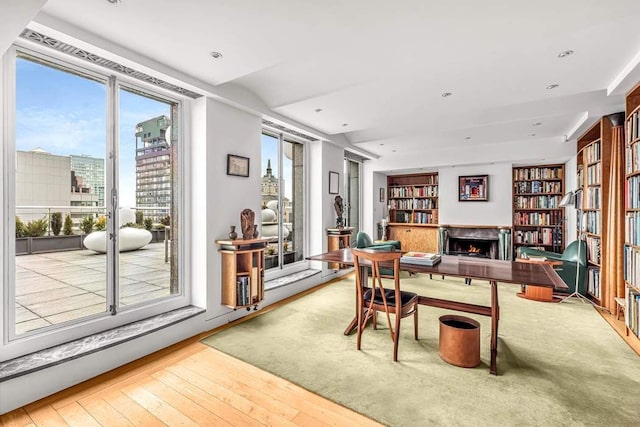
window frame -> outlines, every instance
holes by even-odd
[[[113,316],[106,312],[15,336],[15,239],[15,222],[12,218],[15,212],[15,173],[16,143],[15,139],[16,101],[16,61],[20,53],[42,60],[100,81],[114,80],[116,84],[111,88],[107,88],[107,103],[110,96],[117,95],[120,88],[137,91],[167,102],[178,104],[178,150],[175,203],[178,214],[178,236],[185,236],[189,226],[190,213],[185,190],[189,184],[189,134],[187,126],[190,120],[190,108],[191,99],[156,86],[146,84],[123,74],[116,75],[112,71],[46,48],[18,40],[5,52],[0,63],[0,83],[3,89],[0,101],[0,136],[3,140],[3,146],[0,152],[0,172],[3,177],[0,193],[2,200],[0,236],[2,243],[0,274],[5,285],[0,293],[3,314],[0,318],[0,360],[8,359],[83,337],[189,305],[191,301],[190,273],[188,269],[189,247],[182,237],[178,242],[177,256],[179,293],[148,302],[119,308],[117,315]],[[118,103],[107,104],[107,144],[111,147],[118,147],[117,117],[111,118],[112,110],[118,109]],[[111,167],[107,164],[105,168],[105,175]],[[118,182],[112,182],[117,189]]]
[[[304,253],[309,253],[309,238],[310,234],[309,225],[309,187],[308,176],[309,150],[308,141],[287,132],[279,129],[275,129],[263,124],[261,130],[261,135],[266,135],[278,139],[278,153],[279,157],[278,166],[278,179],[280,183],[283,178],[282,173],[282,158],[284,155],[282,147],[284,142],[289,141],[301,144],[303,147],[303,157],[304,161],[303,174],[303,189],[304,199],[302,203],[303,215],[303,236],[304,240],[303,247]],[[309,261],[305,259],[288,264],[282,264],[282,257],[280,254],[279,259],[279,266],[265,271],[265,282],[284,276],[305,270],[309,268]],[[281,207],[282,198],[282,194],[279,190],[279,204]],[[278,218],[281,219],[283,212],[278,212]]]

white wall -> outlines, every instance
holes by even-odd
[[[512,193],[511,186],[512,163],[507,163],[470,166],[450,167],[439,168],[439,200],[439,223],[450,225],[487,225],[510,226],[512,207],[511,197]],[[475,201],[461,202],[458,199],[458,177],[470,175],[488,175],[488,202]]]

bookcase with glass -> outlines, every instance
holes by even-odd
[[[565,246],[564,237],[564,208],[559,207],[564,191],[564,164],[513,167],[513,246],[514,260],[517,255],[517,249],[522,246],[535,247],[548,251],[557,252],[562,252]]]
[[[624,259],[625,301],[625,320],[628,335],[630,330],[636,337],[640,337],[639,319],[640,315],[640,144],[640,83],[626,97],[625,146],[625,236]]]

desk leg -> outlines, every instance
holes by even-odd
[[[357,312],[358,314],[358,293],[359,291],[357,287],[354,287],[355,291],[355,306],[354,313],[355,313],[354,317],[345,330],[343,335],[349,335],[357,329],[358,323]],[[365,328],[368,321],[372,317],[365,311],[363,315],[364,319],[362,320]],[[360,270],[360,277],[367,277],[367,267],[362,267],[361,265]]]
[[[491,342],[490,346],[491,350],[490,369],[490,374],[497,375],[496,358],[497,360],[497,344],[498,332],[499,314],[498,289],[496,281],[491,281]]]

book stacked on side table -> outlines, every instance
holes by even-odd
[[[401,263],[416,264],[422,265],[431,266],[435,265],[441,261],[441,257],[439,254],[422,252],[418,252],[412,251],[404,254],[401,258]]]

